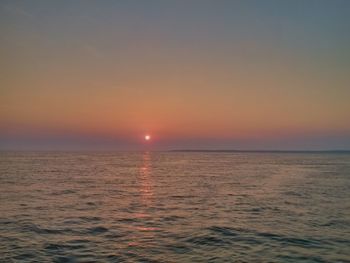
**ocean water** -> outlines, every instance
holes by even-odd
[[[150,152],[116,153],[19,153],[0,153],[0,262],[350,262],[350,154],[324,153],[236,153],[204,152]]]

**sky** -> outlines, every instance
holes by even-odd
[[[0,4],[0,150],[127,150],[208,149],[313,150],[350,149],[350,1],[345,0],[225,1],[184,0],[174,1],[103,1],[39,1],[2,0]],[[151,134],[152,140],[145,142],[144,134]]]

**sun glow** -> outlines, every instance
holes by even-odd
[[[146,141],[150,141],[151,137],[150,135],[145,135],[144,138]]]

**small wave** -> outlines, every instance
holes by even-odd
[[[172,216],[167,216],[163,218],[163,220],[168,222],[171,221],[169,222],[180,220],[178,219],[182,219],[185,217],[182,217],[174,215]]]
[[[113,232],[111,233],[109,233],[105,235],[105,238],[112,239],[118,239],[126,235],[122,234]]]
[[[57,196],[61,195],[72,194],[76,193],[76,191],[71,189],[66,189],[68,190],[64,190],[51,193],[51,195],[56,195],[54,196],[59,195]]]
[[[119,221],[117,222],[122,222],[131,223],[137,222],[141,221],[137,218],[122,218],[117,220]]]
[[[323,224],[320,225],[323,226],[328,226],[326,227],[330,226],[338,228],[345,227],[349,226],[350,224],[350,222],[346,220],[331,220]]]
[[[49,250],[59,250],[64,248],[64,246],[57,244],[48,244],[44,246],[44,249]]]
[[[239,234],[239,233],[231,228],[226,227],[212,226],[214,227],[210,227],[209,230],[226,236],[238,236]]]
[[[14,259],[19,260],[27,260],[33,258],[37,257],[36,256],[35,253],[25,253],[18,255],[14,257]],[[9,262],[11,262],[10,260]]]
[[[180,199],[194,198],[197,196],[191,195],[173,195],[169,197],[171,198]]]
[[[190,246],[183,245],[181,244],[172,245],[174,244],[170,245],[165,246],[168,247],[166,248],[178,254],[183,254],[191,252],[192,250]]]
[[[102,220],[101,217],[89,216],[82,216],[78,218],[81,219],[81,220],[89,222],[94,221],[100,221]]]
[[[217,226],[213,226],[207,229],[218,235],[222,238],[224,238],[226,242],[239,242],[253,244],[259,244],[267,241],[263,240],[267,238],[269,243],[274,242],[290,245],[299,246],[307,248],[314,248],[321,247],[325,241],[309,238],[292,237],[273,233],[265,232],[259,232],[254,230],[237,228],[233,228]]]
[[[229,244],[232,243],[228,241],[214,236],[208,235],[204,235],[200,236],[197,236],[189,238],[185,241],[193,244],[201,245],[220,246]]]
[[[76,262],[76,261],[75,257],[60,256],[55,258],[54,257],[53,262],[58,263],[71,263]]]
[[[305,247],[320,247],[322,242],[321,241],[309,238],[288,237],[286,236],[269,233],[257,233],[257,236],[270,239],[271,240],[290,245],[293,245]]]
[[[98,226],[98,227],[89,228],[87,232],[91,234],[99,234],[104,233],[108,231],[108,228],[106,228],[102,226]]]
[[[75,243],[69,243],[59,244],[53,243],[49,243],[45,245],[44,244],[44,249],[47,250],[53,251],[66,250],[70,251],[73,250],[78,250],[86,248],[86,246],[85,244]]]
[[[34,224],[27,224],[22,227],[22,230],[39,234],[71,234],[78,233],[78,232],[72,229],[68,228],[59,229],[55,229],[43,228],[38,226]]]

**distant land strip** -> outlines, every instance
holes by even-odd
[[[207,149],[174,149],[168,151],[173,152],[205,152],[212,153],[210,152],[216,153],[214,152],[223,153],[333,153],[346,154],[350,154],[350,150],[225,150],[215,149],[211,150]]]

